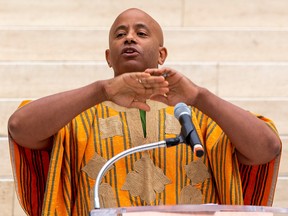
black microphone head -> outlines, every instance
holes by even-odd
[[[181,102],[177,104],[176,104],[174,108],[174,115],[179,121],[179,117],[184,114],[189,114],[187,115],[191,116],[191,111],[188,106],[185,103]]]

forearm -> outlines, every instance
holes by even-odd
[[[260,164],[268,162],[274,158],[280,151],[281,147],[281,143],[279,138],[274,131],[270,128],[262,121],[250,113],[216,96],[206,89],[198,86],[180,73],[170,68],[163,69],[152,69],[148,71],[154,75],[165,75],[166,80],[169,82],[169,91],[166,97],[159,95],[152,98],[154,99],[170,105],[174,105],[180,102],[184,102],[197,108],[215,121],[222,129],[236,148],[239,161],[245,164]]]
[[[36,100],[24,106],[16,111],[10,118],[8,124],[10,134],[17,143],[25,147],[40,149],[49,147],[49,138],[52,136],[75,117],[83,111],[105,100],[105,95],[102,91],[102,86],[104,81],[98,81],[81,88],[56,94]]]
[[[147,111],[151,108],[146,103],[146,99],[151,97],[151,95],[158,94],[162,95],[168,92],[168,82],[161,76],[151,76],[150,74],[143,72],[126,73],[108,80],[98,81],[84,87],[46,97],[32,102],[17,110],[10,118],[8,124],[9,132],[11,136],[18,144],[28,148],[41,149],[52,147],[51,137],[64,126],[72,120],[76,116],[87,109],[95,105],[107,100],[111,101],[121,106],[132,108],[139,108]]]
[[[263,122],[249,112],[242,109],[218,97],[207,90],[202,88],[201,87],[194,105],[199,109],[213,119],[222,129],[227,135],[238,152],[238,158],[242,163],[249,164],[260,164],[268,162],[274,158],[279,153],[281,146],[278,136]]]

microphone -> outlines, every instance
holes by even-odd
[[[184,143],[188,144],[192,147],[192,151],[195,153],[197,157],[202,157],[204,153],[203,147],[201,143],[195,128],[191,119],[191,111],[188,106],[184,103],[178,103],[174,108],[174,115],[179,121],[181,125],[181,132],[180,136],[184,139]]]

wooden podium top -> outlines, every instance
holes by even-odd
[[[159,215],[178,216],[176,215],[183,216],[187,215],[200,216],[253,216],[273,216],[274,214],[281,215],[288,215],[288,208],[281,208],[258,206],[246,206],[228,205],[206,204],[201,205],[175,205],[171,206],[167,205],[157,206],[152,206],[130,207],[124,208],[102,209],[96,209],[92,210],[90,215],[93,216],[105,215],[108,216],[140,216],[149,214],[149,216]]]

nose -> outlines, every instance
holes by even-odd
[[[134,34],[131,32],[129,32],[126,36],[125,44],[126,43],[130,44],[131,43],[135,43],[136,42],[135,39]]]

